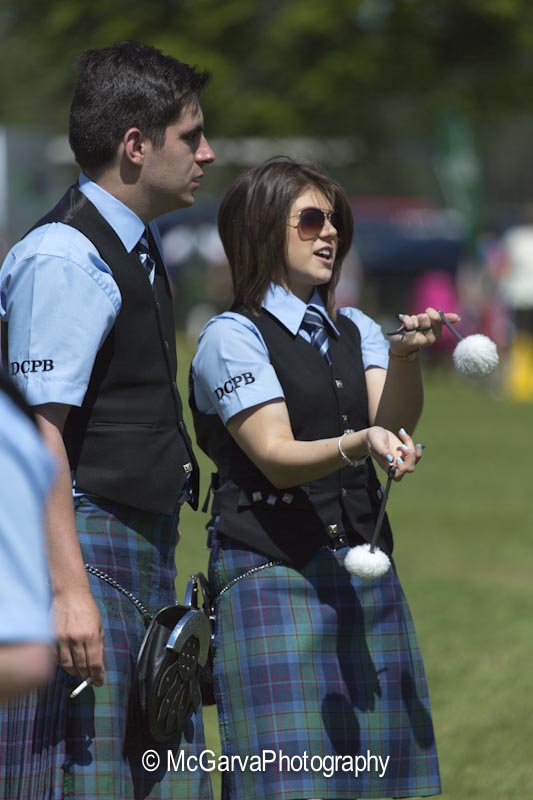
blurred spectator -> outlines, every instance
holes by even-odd
[[[477,332],[485,334],[495,342],[502,357],[505,353],[509,344],[509,321],[507,309],[501,298],[499,286],[504,266],[504,255],[501,238],[495,231],[488,229],[480,235],[477,245],[477,256],[481,268],[480,278],[483,295],[483,303],[480,316],[479,323],[473,333]]]
[[[512,313],[512,320],[517,332],[525,331],[533,337],[533,204],[524,206],[521,223],[508,229],[502,238],[502,249],[503,261],[501,281],[500,285],[502,298]]]
[[[500,286],[501,297],[510,314],[512,325],[512,338],[508,363],[509,370],[508,381],[509,390],[513,399],[533,401],[533,204],[528,204],[523,208],[520,223],[508,229],[502,238],[503,265]]]
[[[45,504],[54,474],[53,462],[45,449],[31,415],[4,373],[0,372],[0,700],[41,685],[51,674],[54,635],[50,615],[50,593],[45,546]]]
[[[184,329],[189,339],[195,343],[200,331],[211,317],[229,308],[232,301],[232,290],[231,275],[215,222],[211,220],[212,210],[210,205],[205,212],[205,219],[201,218],[195,224],[183,223],[177,219],[172,225],[168,222],[173,220],[169,214],[161,236],[162,246],[172,283],[177,326]]]

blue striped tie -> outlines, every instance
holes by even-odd
[[[153,281],[156,263],[150,249],[148,238],[148,229],[145,227],[143,234],[135,248],[140,260],[148,275],[150,282],[153,283]]]
[[[331,365],[331,358],[329,352],[328,336],[324,319],[320,313],[312,308],[308,307],[305,312],[301,326],[309,335],[311,340],[311,344],[315,347],[324,358],[329,365]]]

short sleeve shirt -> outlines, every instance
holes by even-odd
[[[260,332],[250,319],[235,312],[226,312],[211,319],[200,334],[197,352],[193,360],[192,369],[195,401],[199,411],[209,414],[218,414],[224,423],[241,411],[272,400],[284,398],[283,391],[271,362],[266,344]],[[361,345],[364,368],[376,367],[386,369],[388,365],[388,345],[379,326],[356,308],[344,308],[339,311],[357,325],[361,336]],[[293,294],[278,285],[271,285],[264,301],[264,308],[272,314],[293,334],[299,333],[309,340],[308,334],[300,330],[307,305]],[[321,313],[327,323],[338,336],[337,328],[328,316],[320,295],[315,291],[309,304]]]
[[[92,243],[77,229],[62,223],[50,223],[34,229],[10,250],[0,271],[0,316],[9,326],[9,364],[5,365],[15,383],[30,405],[52,402],[81,406],[86,392],[97,353],[113,325],[121,306],[121,296],[109,265],[105,263]],[[144,222],[125,205],[82,174],[79,183],[80,189],[117,233],[127,251],[131,252],[137,244],[144,230]],[[150,229],[159,245],[159,240],[156,227],[151,225]]]
[[[33,641],[53,642],[54,634],[50,613],[50,589],[45,544],[45,504],[56,470],[55,463],[45,447],[35,427],[4,394],[0,394],[0,643]]]

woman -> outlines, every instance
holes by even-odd
[[[192,370],[192,402],[199,443],[217,465],[209,579],[217,599],[215,679],[224,755],[237,757],[223,774],[225,797],[306,800],[318,798],[409,797],[440,793],[436,751],[422,662],[410,616],[394,567],[381,578],[366,582],[349,574],[342,565],[349,546],[371,539],[380,502],[380,488],[371,458],[386,471],[394,465],[396,481],[413,471],[423,451],[410,436],[423,408],[419,348],[433,344],[441,334],[441,321],[435,309],[403,318],[404,332],[391,337],[390,350],[377,325],[355,308],[334,311],[334,293],[343,260],[351,245],[353,224],[349,204],[343,189],[313,167],[279,158],[242,174],[225,195],[218,215],[219,232],[232,270],[235,299],[232,311],[213,318],[202,331]],[[386,521],[378,544],[390,554],[392,537]]]

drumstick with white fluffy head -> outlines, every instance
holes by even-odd
[[[492,373],[499,363],[499,358],[496,345],[490,338],[482,334],[474,334],[464,337],[449,323],[444,312],[439,310],[439,314],[443,323],[458,341],[452,356],[456,369],[463,374],[471,376],[484,376]]]

